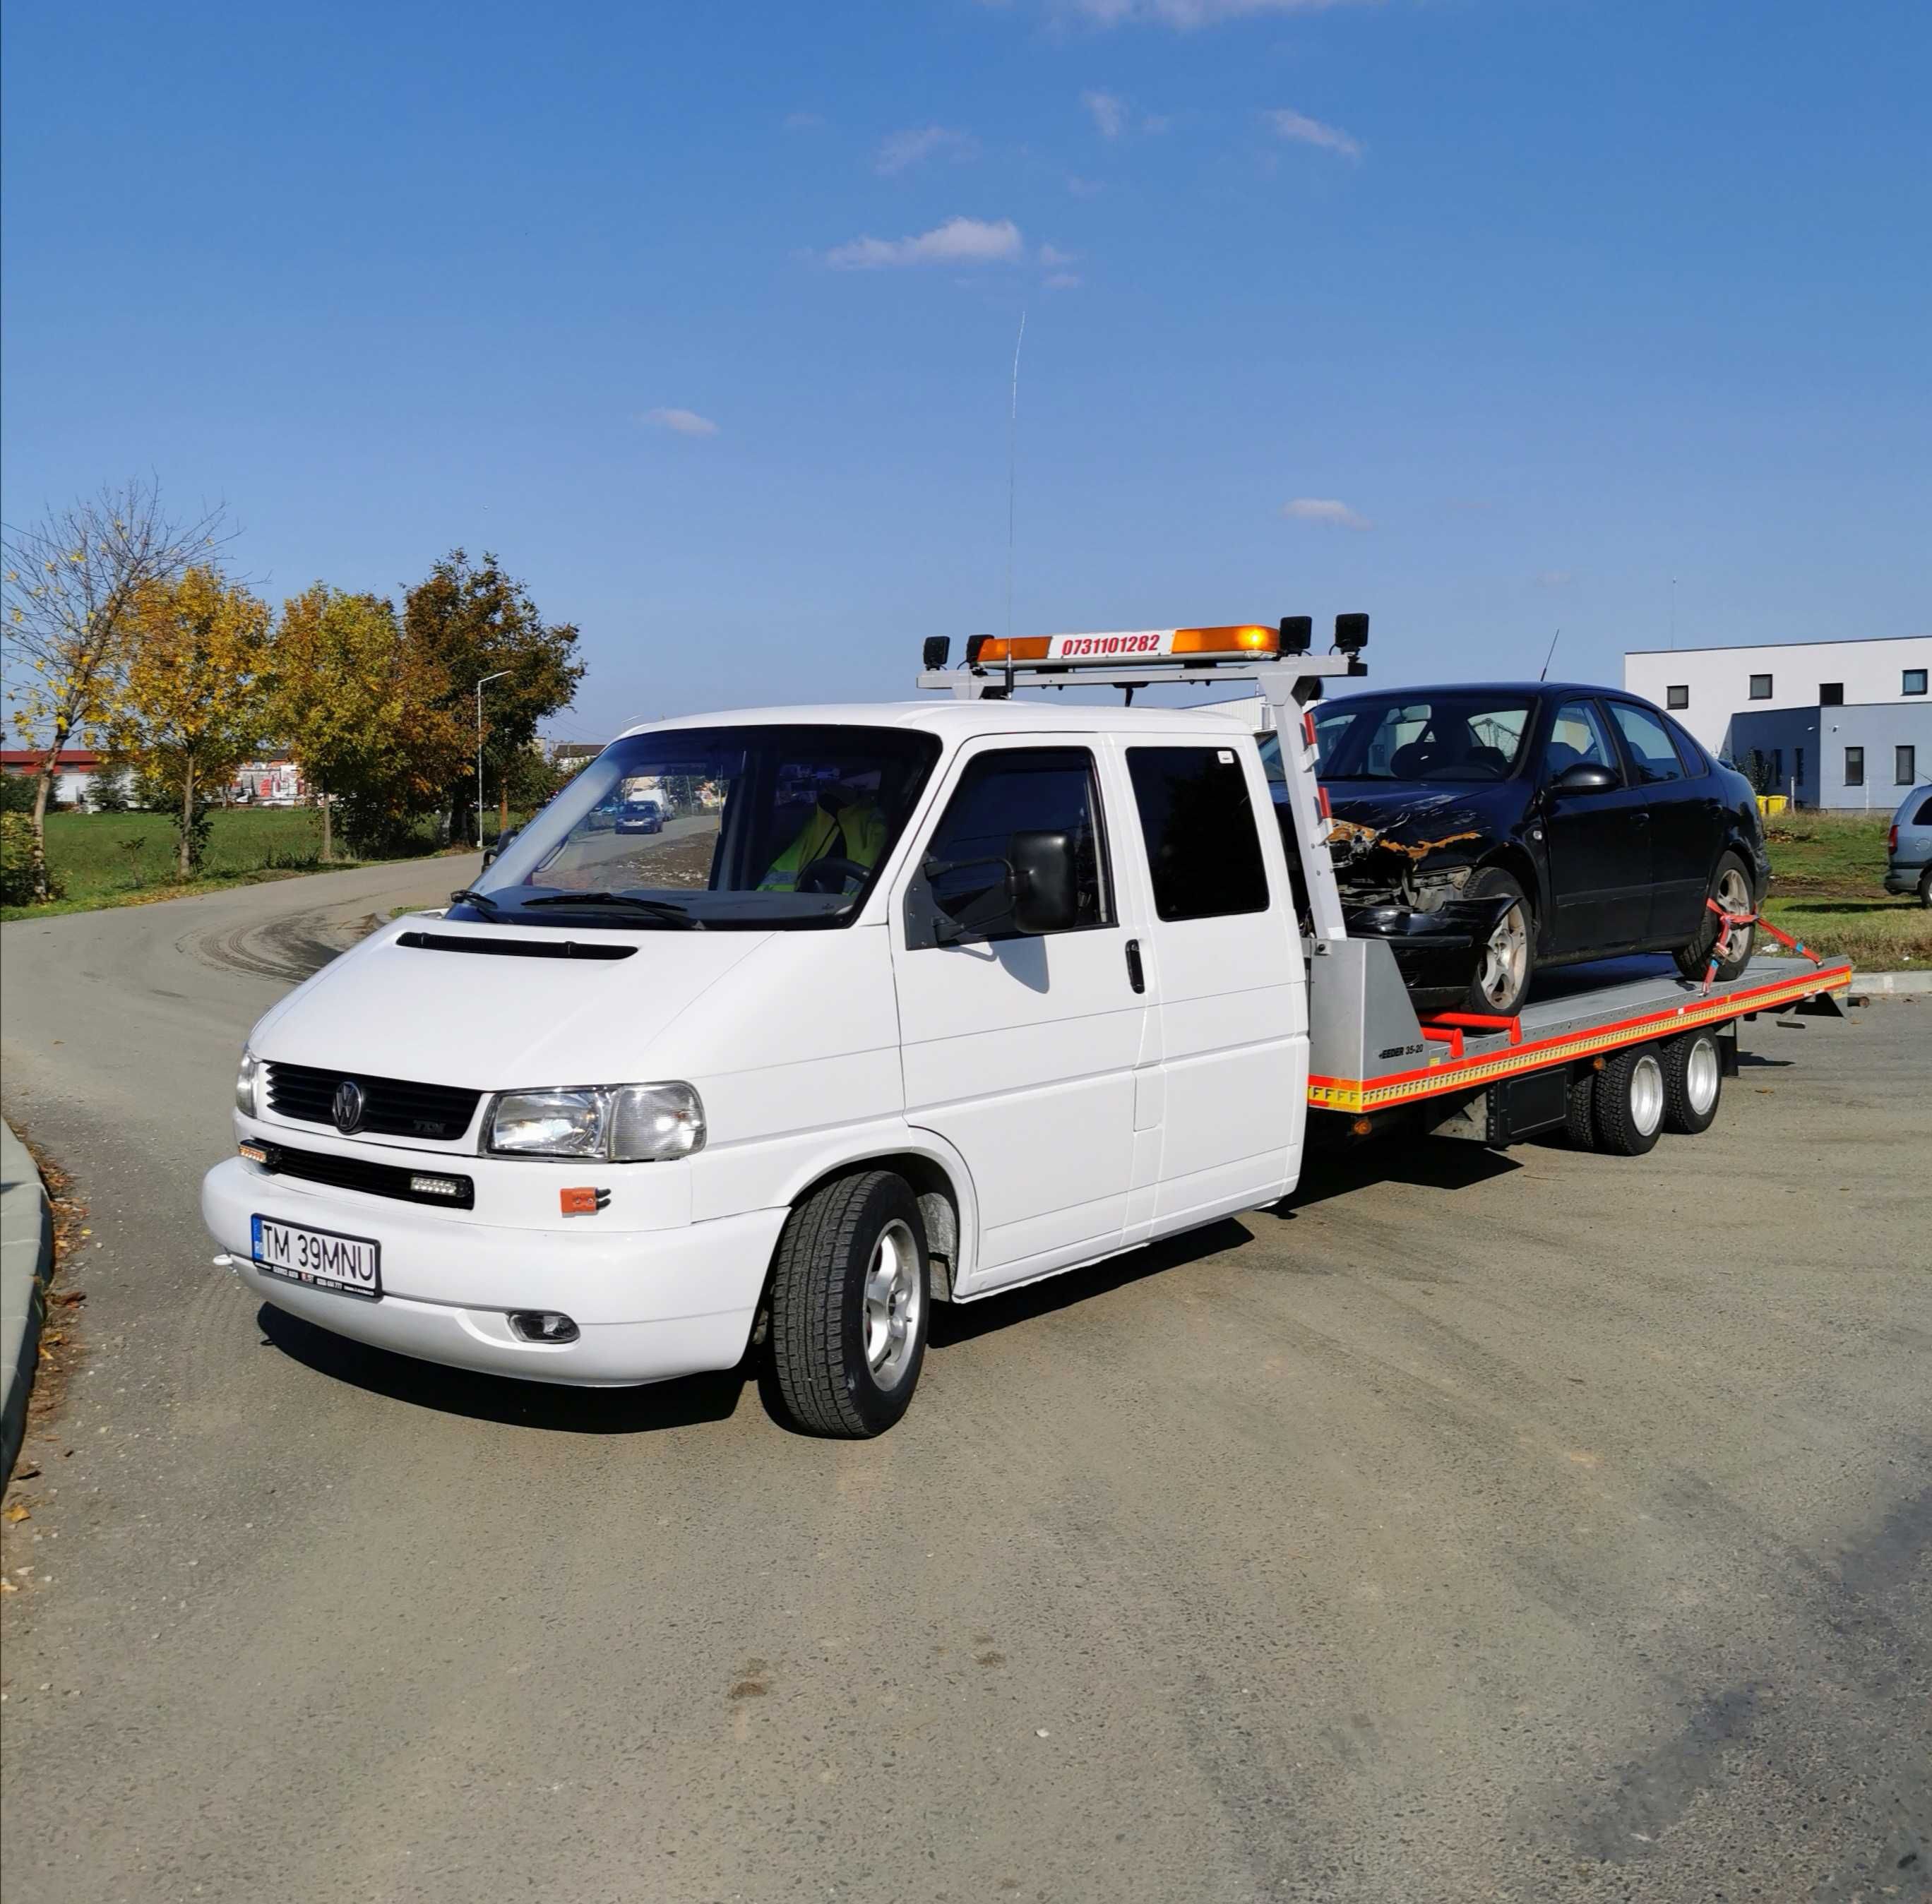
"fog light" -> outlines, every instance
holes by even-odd
[[[534,1342],[560,1344],[575,1341],[580,1333],[578,1326],[569,1316],[559,1312],[526,1312],[512,1313],[509,1318],[513,1330],[524,1339]]]
[[[410,1178],[410,1188],[412,1194],[451,1198],[460,1198],[464,1193],[464,1186],[460,1180],[447,1177],[413,1173]]]

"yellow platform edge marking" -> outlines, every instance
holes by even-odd
[[[1310,1078],[1307,1101],[1316,1108],[1353,1113],[1375,1110],[1487,1083],[1651,1039],[1667,1028],[1673,1034],[1849,986],[1852,973],[1847,966],[1825,976],[1786,981],[1760,991],[1699,1002],[1604,1028],[1540,1042],[1532,1049],[1510,1049],[1485,1058],[1453,1061],[1428,1078],[1409,1077],[1393,1084],[1376,1084],[1361,1079]]]

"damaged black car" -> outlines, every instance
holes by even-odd
[[[1720,930],[1710,900],[1732,914],[1755,912],[1769,873],[1754,789],[1659,709],[1628,694],[1587,685],[1539,683],[1414,688],[1350,696],[1316,707],[1318,776],[1332,813],[1331,850],[1350,934],[1388,940],[1419,1012],[1452,1009],[1508,1017],[1521,1009],[1538,969],[1631,953],[1669,953],[1688,976],[1702,976]],[[1732,931],[1719,975],[1733,976],[1749,959],[1754,934],[1748,927]]]

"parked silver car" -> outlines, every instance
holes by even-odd
[[[1915,891],[1922,905],[1932,907],[1932,784],[1915,787],[1897,809],[1888,837],[1888,864],[1883,883],[1886,892],[1900,895]]]

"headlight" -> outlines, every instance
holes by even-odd
[[[256,1104],[256,1079],[261,1065],[251,1051],[245,1047],[242,1055],[235,1087],[236,1108],[242,1114],[252,1117],[259,1115]]]
[[[486,1148],[499,1154],[567,1158],[599,1158],[614,1162],[656,1161],[688,1156],[703,1147],[706,1131],[700,1095],[689,1084],[674,1083],[548,1089],[506,1093],[496,1098],[488,1125]]]

